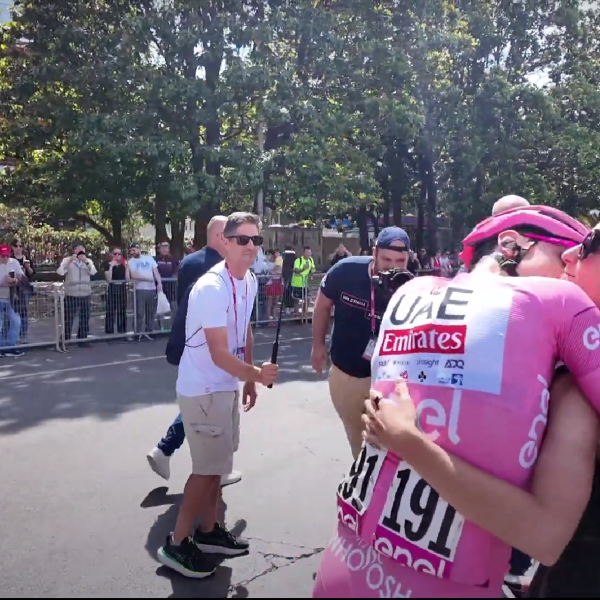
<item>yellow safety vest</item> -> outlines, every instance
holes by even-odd
[[[294,269],[302,269],[302,273],[298,274],[294,273],[291,280],[291,286],[297,288],[301,288],[306,287],[308,276],[311,271],[315,269],[315,265],[314,261],[311,257],[307,259],[300,257],[295,260],[294,265]]]

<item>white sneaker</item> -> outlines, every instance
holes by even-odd
[[[221,488],[226,486],[235,484],[242,480],[242,473],[238,471],[234,471],[227,475],[221,477]]]
[[[170,476],[170,457],[166,456],[157,446],[147,454],[148,463],[154,472],[165,480],[169,480]]]

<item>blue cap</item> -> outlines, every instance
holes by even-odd
[[[381,230],[377,239],[376,246],[382,249],[389,249],[401,251],[402,249],[396,246],[390,245],[394,242],[402,242],[408,251],[410,248],[410,240],[405,230],[399,227],[391,226],[393,227],[387,227]]]

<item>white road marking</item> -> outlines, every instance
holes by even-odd
[[[164,353],[157,356],[134,358],[114,361],[103,363],[73,367],[37,372],[34,371],[26,374],[13,374],[12,370],[5,372],[0,371],[0,381],[4,379],[11,381],[21,379],[29,379],[42,376],[56,375],[66,373],[100,368],[146,362],[161,359],[165,359]],[[311,340],[311,337],[299,337],[282,340],[280,340],[280,346],[288,343]],[[259,342],[254,344],[254,347],[268,346],[272,346],[273,341],[267,342]],[[15,358],[15,362],[10,364],[4,363],[0,367],[6,367],[11,369],[19,364]]]

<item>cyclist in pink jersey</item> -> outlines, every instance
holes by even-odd
[[[597,569],[595,557],[600,546],[600,461],[597,456],[598,436],[598,417],[570,376],[559,375],[552,389],[552,407],[543,446],[532,479],[530,488],[527,492],[489,475],[425,439],[414,427],[414,408],[404,385],[398,390],[402,399],[398,406],[387,402],[379,403],[380,411],[368,406],[369,417],[365,417],[371,431],[382,438],[386,447],[393,446],[438,492],[469,520],[494,533],[507,542],[526,551],[550,567],[540,566],[527,597],[560,598],[597,597],[600,589],[600,576]],[[577,283],[598,306],[600,301],[600,228],[591,231],[581,245],[565,252],[562,257],[566,265],[563,278]],[[587,330],[584,345],[593,347],[600,344],[594,340],[595,330]]]
[[[375,388],[389,398],[398,375],[408,381],[421,426],[430,439],[487,472],[522,488],[527,484],[545,426],[548,403],[548,386],[557,359],[563,359],[590,398],[600,382],[600,355],[582,344],[583,335],[600,322],[600,314],[586,295],[570,283],[538,278],[496,277],[494,272],[528,275],[534,268],[548,276],[556,275],[556,259],[565,248],[581,242],[586,229],[559,211],[537,207],[504,212],[487,225],[495,242],[491,248],[474,248],[484,256],[498,244],[501,250],[484,259],[475,271],[450,281],[424,277],[401,287],[388,306],[373,362]],[[339,530],[324,556],[313,596],[319,597],[500,597],[510,547],[464,518],[436,494],[408,464],[397,456],[367,444],[338,493]]]

